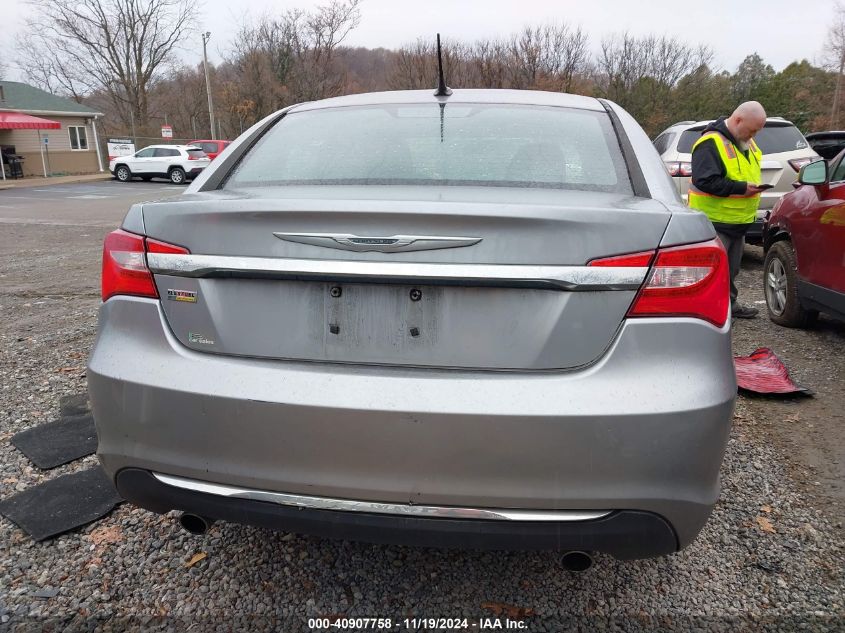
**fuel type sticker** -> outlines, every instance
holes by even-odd
[[[195,291],[191,291],[174,289],[167,289],[167,298],[174,301],[196,303],[197,301],[197,294]]]

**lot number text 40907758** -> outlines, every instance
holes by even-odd
[[[527,622],[520,620],[512,620],[508,618],[482,618],[476,621],[465,618],[435,618],[431,617],[407,618],[396,620],[389,618],[368,618],[360,617],[342,618],[308,618],[308,628],[318,630],[322,629],[353,630],[369,629],[378,630],[427,630],[431,629],[440,630],[446,629],[463,630],[527,630],[528,626]]]

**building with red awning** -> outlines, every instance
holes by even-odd
[[[0,130],[15,129],[34,129],[38,130],[45,129],[61,129],[61,123],[46,119],[36,117],[18,112],[0,112]]]
[[[0,80],[0,154],[3,160],[0,177],[5,178],[11,175],[11,161],[20,165],[24,176],[92,173],[104,171],[101,151],[97,135],[97,121],[103,114],[75,101],[49,93],[24,83]]]

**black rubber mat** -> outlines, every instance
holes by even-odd
[[[97,439],[95,427],[91,413],[65,418],[57,421],[39,425],[16,434],[11,439],[12,444],[23,453],[40,469],[50,469],[95,452],[97,448]]]
[[[61,417],[81,415],[89,412],[90,408],[89,398],[87,392],[74,395],[61,397],[59,403]]]
[[[29,534],[35,541],[41,541],[95,521],[108,513],[122,501],[111,481],[99,465],[87,470],[63,476],[30,488],[0,502],[0,513]]]

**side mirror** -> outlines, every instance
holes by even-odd
[[[811,185],[816,186],[826,184],[828,178],[827,167],[827,163],[823,158],[803,166],[800,170],[798,176],[798,182],[803,185]]]

